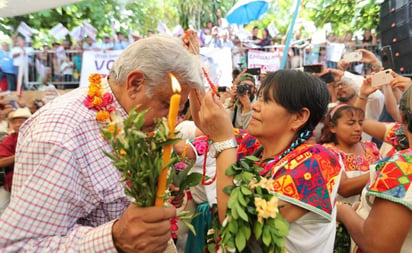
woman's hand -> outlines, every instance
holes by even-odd
[[[361,58],[360,62],[371,64],[373,68],[380,67],[381,65],[379,60],[375,55],[374,53],[365,49],[359,49],[355,51],[362,52],[362,60]]]
[[[217,96],[212,94],[212,92],[208,92],[202,101],[202,105],[199,113],[200,127],[203,132],[210,137],[211,140],[215,142],[219,141],[223,141],[228,139],[233,138],[233,128],[231,123],[230,118],[223,105],[220,101]]]
[[[372,85],[371,78],[370,76],[366,78],[365,78],[362,85],[361,85],[359,93],[360,97],[367,97],[371,94],[375,92],[375,91],[379,89],[379,87],[373,87]]]
[[[411,84],[412,86],[412,81],[410,78],[399,75],[394,72],[391,73],[394,78],[390,83],[389,83],[392,88],[399,88],[403,93]]]

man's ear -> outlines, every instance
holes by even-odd
[[[139,70],[134,70],[129,73],[127,77],[126,84],[127,94],[129,98],[134,100],[137,97],[138,93],[142,91],[144,87],[145,83],[145,77],[143,72]]]

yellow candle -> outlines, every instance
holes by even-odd
[[[172,82],[172,88],[175,93],[171,96],[170,101],[168,119],[168,125],[170,132],[168,137],[169,139],[174,138],[174,135],[177,117],[179,110],[181,97],[179,93],[181,89],[179,84],[176,78],[170,74]],[[155,206],[162,206],[164,202],[164,196],[166,188],[167,179],[169,167],[165,167],[167,168],[161,169],[160,174],[158,180],[158,186],[156,195]],[[163,164],[167,164],[170,160],[172,148],[171,144],[164,147],[163,152]]]

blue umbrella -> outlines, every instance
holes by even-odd
[[[226,17],[228,23],[233,24],[237,24],[241,25],[250,23],[250,22],[258,19],[264,14],[268,11],[269,1],[265,0],[241,0],[236,3],[228,13]]]

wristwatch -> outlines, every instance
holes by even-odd
[[[233,148],[237,148],[238,146],[238,144],[235,138],[232,138],[227,140],[219,142],[213,142],[210,146],[209,152],[212,157],[216,158],[219,153],[227,149]]]

